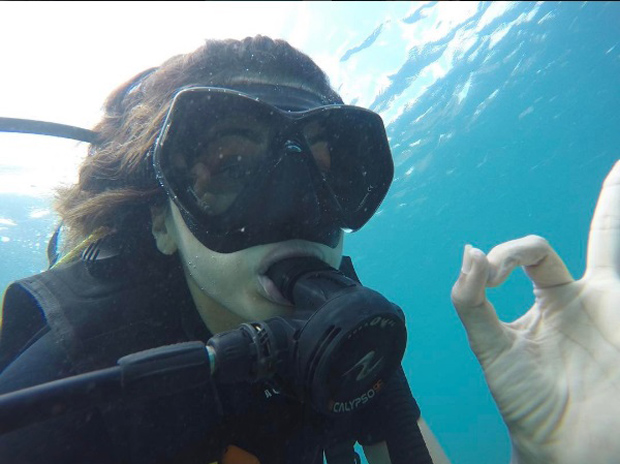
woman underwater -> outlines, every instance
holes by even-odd
[[[283,41],[259,36],[243,40],[210,41],[192,53],[176,56],[124,84],[110,96],[76,185],[60,193],[57,207],[72,250],[50,270],[10,285],[5,295],[0,350],[2,357],[1,394],[114,365],[119,358],[142,350],[194,340],[205,342],[246,322],[295,317],[296,308],[270,275],[272,267],[290,258],[313,258],[354,278],[342,257],[343,229],[357,230],[371,218],[388,190],[393,168],[382,123],[372,112],[344,105],[313,60]],[[606,180],[592,224],[586,275],[576,282],[544,238],[530,236],[497,246],[487,254],[467,246],[460,275],[451,296],[515,445],[513,463],[614,462],[619,446],[610,434],[617,414],[619,321],[615,308],[618,295],[619,167]],[[5,434],[0,440],[2,462],[130,462],[319,463],[356,462],[350,444],[359,441],[370,463],[448,462],[421,417],[401,369],[386,384],[402,401],[393,406],[384,394],[367,407],[338,420],[315,411],[307,401],[281,392],[282,385],[265,382],[212,383],[205,388],[132,402],[121,401],[66,414]],[[522,317],[509,325],[501,322],[485,295],[485,288],[502,284],[515,266],[523,266],[534,285],[536,304]],[[357,372],[358,378],[375,366],[369,357]]]

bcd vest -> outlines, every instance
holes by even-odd
[[[49,328],[53,334],[58,346],[70,361],[76,374],[113,366],[122,356],[154,347],[192,340],[206,341],[211,335],[202,323],[195,308],[177,257],[164,256],[156,252],[130,254],[119,252],[113,247],[100,246],[95,254],[91,249],[80,260],[15,282],[6,290],[0,346],[0,370],[7,365]],[[113,441],[132,456],[138,454],[144,459],[144,449],[132,449],[136,430],[153,427],[153,423],[167,423],[166,436],[174,435],[170,430],[180,430],[176,441],[185,440],[189,451],[184,454],[203,453],[213,456],[232,444],[237,445],[248,439],[235,434],[240,424],[251,419],[244,411],[251,408],[253,398],[275,394],[263,385],[245,385],[230,394],[223,395],[215,389],[180,398],[155,400],[149,404],[132,405],[133,423],[128,425],[126,408],[113,406],[102,411]],[[251,416],[256,431],[263,426],[274,428],[270,434],[285,434],[280,441],[289,443],[286,453],[298,463],[317,463],[316,444],[321,441],[331,464],[360,462],[352,447],[351,420],[336,425],[313,413],[306,405],[293,405],[279,398],[275,405],[264,405]],[[170,447],[156,451],[151,462],[159,461],[163,452],[176,461],[179,451]],[[350,260],[345,259],[343,268],[350,277],[356,278]],[[203,408],[198,415],[191,401],[197,401]],[[271,423],[282,420],[291,422],[280,428]],[[194,435],[183,424],[196,423]],[[301,415],[304,426],[297,427]],[[199,440],[199,433],[209,438]],[[296,440],[289,437],[294,431]]]

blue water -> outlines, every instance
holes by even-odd
[[[575,277],[583,275],[588,228],[602,180],[620,154],[620,5],[609,3],[571,3],[543,3],[532,22],[514,26],[490,53],[483,47],[476,57],[466,56],[386,129],[392,142],[396,165],[396,179],[379,215],[347,241],[346,251],[354,257],[360,275],[365,284],[381,290],[406,310],[410,338],[404,367],[426,418],[454,464],[507,463],[510,455],[507,431],[488,392],[480,367],[468,348],[466,336],[449,300],[450,290],[459,271],[463,246],[468,242],[486,251],[499,243],[533,233],[545,236],[560,254]],[[415,51],[393,76],[391,84],[371,106],[377,109],[415,83],[416,72],[443,52],[448,40]],[[505,286],[489,293],[502,320],[511,321],[527,310],[533,301],[531,285],[520,270]],[[533,8],[535,4],[525,1],[487,27],[489,34]],[[458,94],[471,77],[469,92],[459,105]],[[549,12],[548,20],[537,24]]]
[[[385,117],[396,166],[396,179],[380,211],[364,229],[348,236],[345,251],[353,258],[362,281],[399,304],[406,311],[409,337],[404,367],[424,416],[454,464],[508,463],[510,454],[509,437],[485,384],[481,369],[470,351],[464,331],[449,300],[450,290],[459,272],[463,247],[467,242],[486,251],[501,242],[534,233],[547,238],[576,278],[583,273],[589,223],[603,178],[620,155],[620,5],[612,3],[517,3],[487,23],[486,19],[496,4],[480,3],[473,14],[438,39],[385,58],[386,63],[369,59],[382,54],[394,39],[394,24],[409,32],[423,23],[427,30],[442,28],[442,18],[436,14],[442,5],[432,1],[412,12],[409,2],[358,4],[354,14],[340,6],[315,6],[354,21],[359,16],[359,38],[339,53],[342,67],[357,61],[368,64],[364,72],[388,75],[382,90],[371,97],[367,105]],[[49,199],[0,195],[0,284],[41,270],[45,265],[45,246],[55,218],[31,213],[49,207]],[[513,320],[529,308],[533,300],[531,285],[520,270],[504,286],[489,293],[503,321]],[[456,39],[469,32],[476,42],[463,52],[445,57]],[[443,64],[445,75],[433,79],[423,70],[432,64]],[[376,22],[380,12],[389,10],[392,19]]]

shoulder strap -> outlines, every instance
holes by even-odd
[[[65,313],[64,308],[72,299],[72,293],[58,271],[48,271],[40,274],[23,279],[16,284],[34,300],[43,315],[48,326],[54,335],[54,338],[67,354],[71,360],[78,364],[73,353],[84,353],[85,349],[75,328]],[[72,269],[68,274],[75,274]]]
[[[26,348],[36,339],[38,334],[46,327],[45,320],[36,302],[29,293],[18,284],[13,283],[5,291],[0,328],[0,372]]]
[[[349,256],[343,256],[341,262],[339,270],[346,276],[351,279],[355,280],[356,282],[361,283],[359,278],[357,275],[353,265],[352,260]]]
[[[21,280],[13,284],[9,304],[5,301],[4,315],[11,328],[4,326],[2,339],[16,327],[28,326],[30,332],[47,324],[59,346],[65,351],[77,372],[84,372],[114,365],[119,358],[127,354],[165,344],[186,341],[181,321],[181,308],[191,304],[191,296],[184,282],[184,277],[176,262],[162,256],[149,260],[128,260],[110,255],[100,263],[81,260]],[[16,354],[14,346],[20,342],[22,348],[28,337],[22,334],[18,340],[9,336],[7,353]]]

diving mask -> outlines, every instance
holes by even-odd
[[[216,252],[229,253],[257,245],[295,239],[309,240],[334,247],[338,244],[342,229],[357,230],[371,218],[385,196],[393,177],[393,163],[383,123],[379,115],[363,108],[339,104],[324,105],[305,97],[310,93],[297,89],[262,85],[262,88],[279,89],[274,98],[252,90],[259,98],[234,90],[210,87],[192,87],[183,89],[176,94],[153,151],[153,163],[158,180],[179,209],[189,229],[203,245]]]

